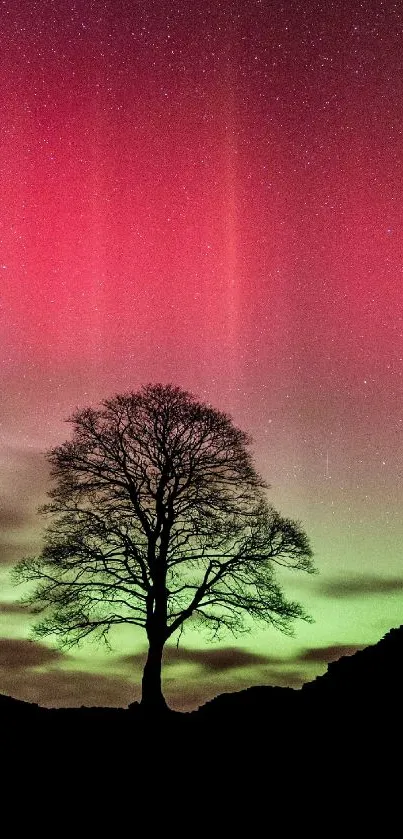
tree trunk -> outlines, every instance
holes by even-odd
[[[162,659],[164,643],[163,641],[150,640],[147,660],[144,669],[142,681],[142,693],[141,706],[145,709],[154,712],[159,712],[169,710],[162,693],[161,679]]]

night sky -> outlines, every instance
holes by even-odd
[[[151,382],[174,383],[233,416],[235,423],[253,435],[256,467],[271,484],[269,500],[284,514],[301,520],[312,542],[320,575],[303,578],[289,572],[281,578],[287,595],[301,601],[316,623],[297,623],[293,639],[269,630],[212,645],[190,628],[179,651],[167,650],[164,691],[175,708],[190,708],[221,691],[261,684],[299,685],[324,671],[326,662],[376,641],[390,628],[403,622],[402,512],[403,226],[403,4],[399,1],[230,0],[177,1],[3,0],[0,6],[1,190],[0,243],[1,436],[0,692],[48,705],[125,704],[137,698],[146,639],[131,630],[117,634],[112,654],[90,644],[68,654],[28,639],[32,618],[23,612],[8,572],[15,561],[40,549],[43,524],[36,511],[50,485],[44,451],[70,435],[64,420],[73,410]]]

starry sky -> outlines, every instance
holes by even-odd
[[[301,520],[311,539],[320,575],[303,579],[289,573],[281,577],[286,593],[302,602],[316,623],[298,623],[294,639],[269,630],[212,645],[190,628],[180,649],[166,651],[164,691],[174,708],[190,708],[221,691],[261,684],[300,685],[325,670],[326,662],[374,642],[403,619],[402,515],[403,218],[403,6],[400,0],[326,0],[176,0],[39,0],[4,0],[0,5],[2,44],[0,59],[1,142],[0,285],[1,399],[0,452],[0,692],[46,705],[125,705],[137,697],[145,647],[141,633],[120,632],[110,653],[90,645],[63,655],[53,645],[28,641],[32,618],[21,607],[9,573],[14,561],[40,550],[43,524],[36,512],[50,485],[44,451],[70,434],[63,420],[74,410],[151,382],[174,383],[232,415],[236,424],[253,435],[255,465],[271,486],[268,499],[284,514]]]

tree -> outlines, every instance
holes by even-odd
[[[23,600],[44,615],[34,629],[35,638],[55,634],[61,646],[69,647],[90,635],[106,640],[110,629],[125,623],[144,628],[149,644],[142,682],[142,705],[153,709],[166,707],[161,686],[161,669],[164,645],[170,637],[180,636],[187,621],[196,620],[218,638],[224,629],[236,633],[250,628],[252,621],[262,621],[289,633],[294,618],[309,619],[300,605],[287,600],[275,578],[275,565],[313,572],[312,553],[307,536],[299,523],[280,516],[265,500],[266,484],[256,472],[248,448],[252,440],[234,425],[228,415],[201,403],[190,394],[175,386],[147,385],[138,392],[120,395],[102,403],[101,409],[78,410],[68,421],[74,425],[73,439],[47,452],[55,484],[42,511],[50,519],[41,556],[23,559],[16,569],[17,582],[35,582],[35,590]]]

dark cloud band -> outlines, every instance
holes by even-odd
[[[403,592],[403,577],[380,577],[369,575],[346,578],[339,578],[319,583],[318,589],[319,593],[331,598],[345,598],[361,596],[376,595]]]

